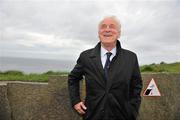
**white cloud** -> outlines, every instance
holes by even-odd
[[[37,56],[41,58],[64,59],[70,59],[74,61],[78,56],[81,51],[94,47],[98,41],[97,32],[97,27],[98,23],[104,16],[111,15],[116,15],[120,20],[122,24],[122,35],[120,39],[123,47],[134,51],[138,54],[140,63],[143,64],[163,61],[167,62],[180,61],[180,52],[178,48],[180,47],[180,13],[179,15],[180,8],[180,4],[178,1],[164,0],[153,1],[147,0],[129,0],[124,1],[114,0],[112,1],[108,0],[104,1],[100,0],[97,1],[93,0],[86,1],[78,0],[74,1],[68,0],[44,0],[35,0],[27,1],[19,0],[11,1],[5,0],[0,2],[0,36],[0,43],[1,55],[11,56],[32,57],[36,58]]]

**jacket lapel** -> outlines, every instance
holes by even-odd
[[[119,65],[118,68],[120,69],[124,68],[122,67],[123,63],[122,54],[121,49],[121,45],[119,41],[117,39],[117,43],[116,46],[117,50],[115,51],[117,51],[115,56],[113,58],[110,64],[111,73],[110,71],[109,74],[109,79],[107,81],[107,90],[108,92],[111,87],[113,82],[113,79],[110,79],[113,77],[117,70],[114,68],[117,68],[117,65]]]
[[[100,75],[102,79],[97,80],[97,81],[101,86],[105,88],[105,84],[104,73],[103,67],[101,62],[100,49],[100,45],[101,47],[100,41],[93,50],[91,55],[90,56],[91,60],[92,59],[94,69],[98,71],[96,72],[100,72],[98,74]]]
[[[100,51],[101,43],[99,42],[93,50],[90,56],[90,57],[92,60],[94,69],[98,71],[96,72],[99,72],[99,76],[100,75],[102,79],[98,79],[97,81],[104,89],[105,87],[107,91],[108,90],[111,88],[113,82],[112,79],[107,80],[107,81],[105,80],[104,71],[101,60]],[[121,47],[121,45],[118,39],[117,41],[117,46],[116,44],[117,50],[116,55],[114,57],[111,62],[110,67],[110,68],[114,70],[111,71],[113,71],[109,76],[109,77],[113,76],[113,72],[114,74],[116,70],[113,69],[113,68],[120,63],[120,65],[124,64],[122,63],[123,61],[121,55],[122,57]],[[121,68],[123,67],[119,66],[120,69],[123,69]]]

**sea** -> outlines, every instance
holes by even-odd
[[[77,61],[65,60],[61,60],[45,59],[28,58],[14,57],[0,57],[0,71],[4,72],[5,71],[12,70],[16,70],[21,71],[25,73],[42,73],[52,70],[50,71],[55,71],[70,72],[73,68],[76,62]]]

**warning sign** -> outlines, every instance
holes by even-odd
[[[158,88],[154,79],[152,77],[152,79],[149,83],[143,94],[143,96],[153,96],[151,97],[156,96],[161,96],[160,92]]]

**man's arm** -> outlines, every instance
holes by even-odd
[[[78,57],[77,63],[73,69],[68,76],[68,85],[70,98],[72,107],[78,112],[78,113],[83,114],[85,113],[83,109],[86,109],[86,107],[83,102],[81,102],[80,96],[80,92],[79,90],[80,86],[78,85],[80,85],[79,81],[83,79],[83,75],[84,75],[81,55],[80,55],[79,59]]]
[[[137,57],[135,54],[135,62],[133,68],[133,73],[131,78],[130,91],[130,101],[131,109],[133,113],[133,116],[131,117],[135,118],[137,117],[139,109],[141,102],[141,98],[140,94],[142,89],[142,80],[141,76],[138,62]]]

